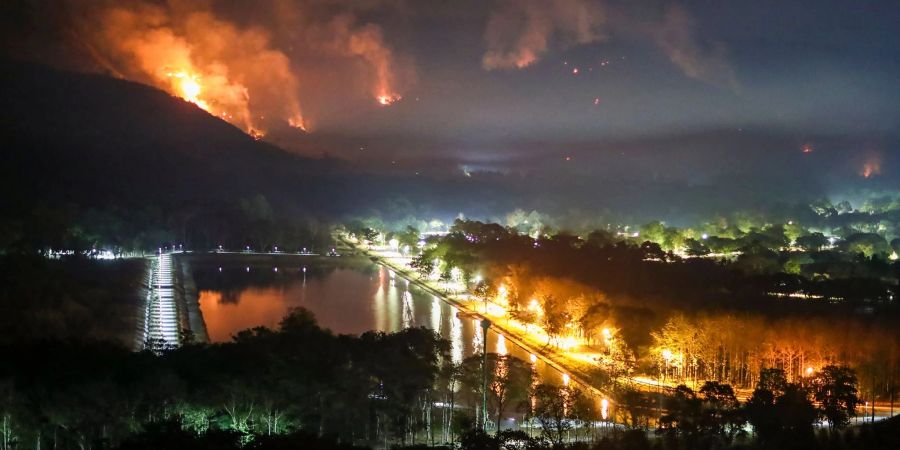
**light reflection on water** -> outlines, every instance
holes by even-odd
[[[210,271],[216,273],[212,276],[204,276],[205,283],[198,283],[200,306],[211,342],[228,342],[237,331],[258,326],[276,328],[286,312],[292,307],[304,307],[312,312],[320,325],[340,334],[358,334],[371,330],[394,332],[410,326],[425,326],[436,331],[451,343],[451,359],[456,362],[474,354],[480,354],[483,343],[483,332],[479,320],[472,317],[461,316],[456,308],[379,266],[363,269],[338,267],[331,270],[317,272],[311,264],[309,272],[284,270],[275,273],[272,269],[254,268],[253,281],[242,285],[238,276],[247,276],[243,265],[232,267],[220,263]],[[529,353],[490,330],[487,337],[488,351],[512,355],[530,363]],[[561,375],[540,360],[535,365],[539,373],[558,383]],[[199,266],[194,272],[207,270]],[[223,266],[223,272],[218,273],[218,266]]]

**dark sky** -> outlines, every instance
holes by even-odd
[[[58,65],[102,72],[151,84],[179,96],[170,71],[186,70],[203,84],[200,97],[216,110],[225,100],[204,95],[238,92],[227,112],[243,111],[249,119],[228,119],[238,127],[263,129],[270,141],[299,152],[334,155],[360,162],[364,167],[412,174],[493,171],[541,176],[550,183],[573,180],[596,191],[604,183],[679,183],[685,186],[730,185],[771,186],[818,195],[850,190],[897,188],[900,137],[900,5],[895,1],[790,0],[589,1],[585,0],[475,1],[374,1],[298,0],[193,2],[184,0],[128,2],[70,0],[51,4],[34,0],[7,4],[5,34],[12,54]],[[289,116],[301,115],[309,133],[300,133],[285,126]],[[387,107],[374,101],[380,93],[403,97]]]
[[[579,141],[642,137],[718,129],[749,128],[784,131],[796,136],[847,133],[871,138],[894,131],[900,117],[900,35],[900,8],[893,2],[790,1],[693,1],[677,5],[684,19],[666,26],[670,3],[635,8],[628,2],[589,3],[602,9],[605,17],[596,27],[597,40],[579,45],[566,36],[564,18],[549,26],[547,48],[537,61],[524,68],[485,70],[481,59],[489,49],[484,35],[492,14],[503,7],[490,2],[457,3],[438,12],[420,3],[410,17],[385,21],[386,39],[415,62],[417,81],[399,103],[387,109],[356,108],[344,101],[325,108],[317,125],[320,132],[398,135],[444,140],[452,154],[517,152],[507,144],[519,141]],[[684,65],[708,66],[704,75],[693,75],[673,60],[672,53],[686,53]],[[552,8],[573,2],[535,2],[544,14],[552,14]],[[655,37],[654,31],[668,27],[678,28],[669,34],[682,37]],[[675,41],[669,49],[659,39]],[[514,41],[521,36],[511,32],[508,39]]]

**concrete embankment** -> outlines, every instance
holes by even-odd
[[[182,312],[181,319],[182,329],[190,333],[193,342],[200,343],[208,343],[209,339],[199,302],[199,296],[193,276],[189,259],[183,255],[179,255],[174,258],[175,264],[175,287],[176,299],[180,306]]]
[[[148,258],[147,275],[139,290],[145,301],[143,319],[137,322],[134,346],[136,350],[148,349],[158,351],[183,345],[189,339],[193,342],[203,343],[209,341],[199,306],[197,291],[194,283],[189,264],[182,259],[183,254],[164,253]]]

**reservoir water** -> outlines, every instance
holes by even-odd
[[[196,285],[201,310],[210,342],[226,342],[239,331],[258,326],[277,328],[281,319],[290,308],[303,307],[312,312],[321,326],[339,334],[360,334],[370,330],[393,332],[409,327],[424,327],[434,330],[451,344],[451,357],[456,363],[481,351],[484,337],[478,319],[464,316],[453,306],[393,273],[388,269],[362,257],[327,258],[314,256],[210,254],[186,256]],[[512,355],[525,361],[532,360],[529,353],[501,335],[489,330],[487,337],[487,352]],[[562,383],[562,374],[538,359],[535,368],[544,379],[556,383]]]

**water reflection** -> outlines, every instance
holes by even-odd
[[[457,309],[450,305],[450,335],[449,340],[451,344],[451,358],[454,363],[460,363],[463,359],[463,341],[462,322],[457,315]]]
[[[496,344],[495,353],[499,354],[500,355],[505,355],[508,353],[505,341],[505,336],[501,335],[498,335],[496,340]]]
[[[276,328],[286,312],[292,307],[303,307],[313,312],[320,325],[341,334],[359,334],[369,330],[393,332],[412,326],[425,326],[436,331],[451,343],[450,356],[454,362],[461,362],[465,357],[481,353],[485,337],[479,319],[461,315],[457,309],[387,270],[368,262],[349,267],[320,267],[312,261],[287,269],[280,263],[281,270],[274,271],[275,263],[265,267],[248,266],[240,260],[230,267],[226,261],[215,261],[214,265],[193,264],[200,305],[211,342],[227,341],[240,330],[260,326]],[[489,351],[511,355],[530,362],[530,354],[491,330],[486,337]],[[560,374],[539,360],[533,363],[538,373],[551,375],[547,378],[559,383]]]

